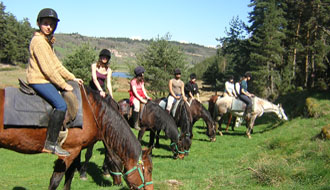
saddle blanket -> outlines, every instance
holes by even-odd
[[[37,95],[28,95],[21,92],[18,88],[8,87],[5,90],[4,120],[5,127],[29,127],[27,126],[34,127],[48,127],[49,115],[53,109],[51,105],[41,97]],[[82,126],[83,117],[82,112],[82,105],[80,89],[77,83],[70,83],[74,88],[73,92],[76,96],[78,100],[78,111],[75,120],[68,125],[68,127],[73,127]]]
[[[244,112],[246,106],[244,102],[239,99],[233,99],[232,103],[232,107],[231,110],[234,111],[240,111]]]

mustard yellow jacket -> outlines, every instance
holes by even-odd
[[[75,79],[75,76],[64,67],[57,57],[53,49],[52,44],[47,38],[46,36],[39,32],[35,32],[35,33],[30,43],[29,50],[30,53],[29,64],[26,71],[27,73],[27,82],[30,84],[38,84],[51,83],[63,89],[65,88],[67,84],[66,81]]]

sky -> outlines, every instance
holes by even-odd
[[[57,29],[55,33],[78,33],[85,36],[96,37],[122,37],[134,39],[151,39],[159,37],[163,37],[168,33],[171,37],[171,41],[197,44],[209,47],[216,47],[220,43],[215,39],[226,36],[225,32],[226,28],[229,29],[229,24],[232,19],[237,16],[248,25],[248,13],[252,11],[252,8],[248,7],[250,0],[85,0],[0,0],[5,5],[5,12],[11,13],[20,21],[27,17],[33,28],[37,28],[36,21],[39,11],[44,8],[53,8],[57,13],[60,20]]]

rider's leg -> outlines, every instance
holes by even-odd
[[[140,105],[140,101],[135,98],[134,97],[133,104],[134,106],[132,114],[132,128],[133,126],[136,130],[140,130],[141,128],[139,126],[139,115]]]
[[[251,112],[252,110],[252,102],[250,98],[247,96],[242,94],[238,97],[246,104],[246,110],[245,108],[244,116],[246,116],[246,114]]]
[[[54,110],[51,112],[46,135],[47,133],[45,144],[43,149],[42,152],[46,152],[55,154],[59,156],[68,156],[71,154],[65,150],[61,148],[57,141],[63,122],[65,118],[65,114],[67,109],[67,105],[62,97],[58,92],[54,85],[50,83],[45,83],[47,84],[31,84],[30,86],[42,97],[54,107]]]
[[[169,95],[167,101],[167,105],[166,109],[168,112],[169,114],[173,105],[173,103],[175,100],[175,98],[173,96]]]

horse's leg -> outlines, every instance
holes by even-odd
[[[70,190],[71,185],[72,181],[72,180],[74,176],[75,169],[79,167],[80,165],[80,160],[81,162],[80,156],[80,152],[79,154],[70,166],[65,173],[65,177],[64,190]]]
[[[141,129],[139,130],[138,137],[138,141],[141,143],[143,135],[144,135],[146,128],[146,127],[141,126]]]
[[[232,114],[229,114],[229,117],[227,125],[225,131],[228,132],[228,129],[232,119]]]
[[[223,116],[224,115],[220,115],[220,118],[218,122],[219,127],[218,125],[219,135],[222,136],[223,136],[222,129],[221,124],[222,126]]]
[[[150,137],[149,135],[150,139],[149,137],[149,143],[148,147],[152,147],[154,144],[155,132],[152,130],[150,130]]]
[[[110,178],[111,176],[110,177],[110,172],[108,171],[110,171],[109,167],[110,161],[111,160],[109,156],[108,151],[105,144],[104,145],[104,141],[103,143],[105,148],[105,156],[102,168],[103,172],[103,174],[106,178]]]
[[[251,134],[253,130],[254,123],[257,116],[255,115],[253,115],[246,119],[247,125],[247,131],[246,133],[249,139],[251,138]]]
[[[85,156],[85,160],[84,164],[80,167],[79,171],[80,175],[80,179],[83,180],[87,180],[87,165],[91,157],[92,157],[94,144],[92,144],[88,146]]]
[[[74,149],[70,150],[70,156],[64,158],[64,160],[60,158],[55,161],[54,171],[53,172],[48,189],[51,190],[56,190],[60,183],[64,175],[68,169],[69,168],[70,168],[72,163],[78,156],[80,154],[81,148],[76,148],[78,149]],[[65,185],[65,190],[69,190],[70,188],[71,183],[70,179],[65,179],[70,183],[66,184]],[[74,168],[78,166],[80,164],[76,164],[73,166],[73,171],[74,173]],[[71,170],[68,174],[68,178],[69,177],[72,175],[73,178],[73,174],[70,174]]]
[[[160,132],[162,131],[158,130],[157,133],[156,138],[156,142],[155,147],[158,148],[160,147],[159,141],[160,137],[159,139],[160,136]]]

